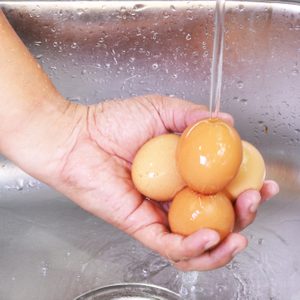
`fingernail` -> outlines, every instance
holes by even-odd
[[[239,247],[235,248],[235,249],[232,253],[232,257],[234,257],[235,256],[243,250],[245,249]]]
[[[250,205],[249,210],[251,213],[256,213],[259,205],[259,203],[254,203]]]
[[[273,186],[272,184],[272,190],[273,196],[274,196],[279,193],[279,188],[278,184],[274,184]]]
[[[205,243],[204,249],[207,250],[214,246],[218,244],[220,240],[220,237],[218,235],[214,235],[216,236],[210,237],[210,238],[206,244]]]
[[[252,203],[250,204],[248,209],[250,213],[256,213],[257,210],[260,202],[260,195],[257,191],[257,195],[254,194],[252,197]]]

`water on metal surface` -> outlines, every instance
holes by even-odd
[[[222,110],[230,112],[242,137],[255,144],[266,157],[268,177],[278,180],[282,190],[274,200],[262,206],[255,222],[244,232],[249,240],[249,248],[224,268],[204,273],[183,273],[178,271],[167,261],[109,225],[83,211],[67,199],[25,174],[4,158],[0,158],[0,298],[9,300],[30,299],[45,300],[72,299],[88,291],[120,282],[136,282],[161,286],[180,294],[183,299],[200,300],[255,299],[300,300],[300,242],[298,236],[300,225],[300,100],[299,48],[300,32],[300,4],[226,1],[222,101]],[[63,95],[72,101],[89,104],[112,98],[122,98],[149,93],[157,93],[189,99],[199,103],[207,103],[210,91],[210,55],[213,43],[214,1],[155,1],[129,2],[125,1],[67,2],[24,2],[2,2],[2,6],[14,27]]]

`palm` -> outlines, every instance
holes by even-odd
[[[232,258],[232,253],[245,247],[246,241],[243,237],[237,234],[231,234],[223,243],[210,253],[204,251],[217,243],[219,238],[216,232],[206,229],[198,232],[186,238],[169,232],[166,214],[160,205],[144,199],[140,193],[136,190],[131,179],[131,163],[137,151],[146,141],[155,136],[168,132],[181,132],[190,124],[200,119],[208,117],[208,113],[200,106],[182,100],[165,98],[157,96],[151,96],[124,101],[112,101],[89,107],[87,114],[87,121],[78,136],[76,144],[68,154],[61,172],[62,183],[59,189],[82,207],[138,239],[145,245],[174,260],[185,260],[178,263],[178,267],[185,269],[210,269],[223,265]],[[249,214],[244,206],[250,201],[260,202],[260,195],[254,191],[244,195],[245,200],[239,199],[236,206],[237,217],[237,224],[242,228],[249,224],[255,217],[255,213]],[[232,123],[231,118],[227,115],[220,116]],[[266,194],[272,194],[266,185]],[[215,241],[209,244],[211,240]]]
[[[138,149],[148,140],[155,136],[168,132],[171,128],[167,128],[160,116],[159,112],[151,103],[151,98],[145,97],[124,102],[124,101],[107,102],[90,108],[89,117],[89,139],[84,139],[84,142],[77,147],[84,147],[86,152],[88,148],[90,152],[88,160],[77,164],[81,166],[87,166],[89,163],[89,171],[94,174],[91,184],[95,187],[94,193],[97,194],[98,199],[92,202],[88,201],[89,206],[86,206],[87,203],[78,203],[82,206],[95,214],[99,215],[107,221],[117,226],[130,234],[135,235],[142,228],[144,229],[151,225],[162,226],[161,230],[167,231],[166,225],[167,221],[166,214],[160,206],[144,199],[140,193],[136,190],[131,179],[131,163]],[[105,205],[99,207],[99,203],[107,201],[109,198],[109,206]],[[91,161],[92,156],[95,160]],[[184,128],[178,128],[179,131]],[[82,155],[78,156],[82,159]]]

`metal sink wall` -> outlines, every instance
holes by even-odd
[[[242,137],[256,144],[263,152],[268,164],[268,177],[278,180],[282,191],[275,199],[261,208],[255,223],[245,231],[250,243],[248,249],[227,266],[218,270],[202,273],[182,273],[177,271],[166,261],[116,229],[83,211],[59,194],[25,174],[4,158],[0,158],[0,299],[10,300],[29,299],[44,300],[71,299],[86,291],[104,285],[121,282],[144,282],[158,284],[181,294],[184,299],[288,299],[300,300],[300,243],[299,239],[300,219],[300,3],[231,2],[227,3],[223,94],[222,110],[232,113]],[[20,2],[0,2],[13,26],[64,96],[73,101],[89,104],[112,98],[125,98],[142,94],[157,93],[176,96],[208,104],[213,30],[214,1],[171,1],[35,2]]]

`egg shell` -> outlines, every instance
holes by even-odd
[[[223,190],[228,183],[234,178],[237,173],[242,160],[242,144],[238,133],[232,126],[219,119],[207,119],[199,122],[187,128],[183,133],[178,144],[176,156],[179,171],[183,179],[191,189],[202,194],[214,194]]]
[[[168,215],[169,224],[172,232],[186,236],[187,236],[203,228],[215,229],[219,234],[222,241],[234,228],[235,216],[234,210],[231,202],[225,194],[221,193],[213,195],[202,195],[186,187],[176,195],[171,204]]]
[[[225,192],[233,201],[243,192],[250,189],[261,190],[266,174],[266,170],[264,160],[262,156],[258,150],[254,146],[248,142],[242,140],[243,152],[243,158],[238,172],[234,179],[225,187]]]
[[[177,169],[176,160],[176,150],[180,136],[173,134],[164,134],[151,139],[140,148],[135,157],[132,166],[132,179],[137,190],[144,195],[154,200],[163,201],[171,200],[179,190],[180,190],[186,185],[182,179]]]

